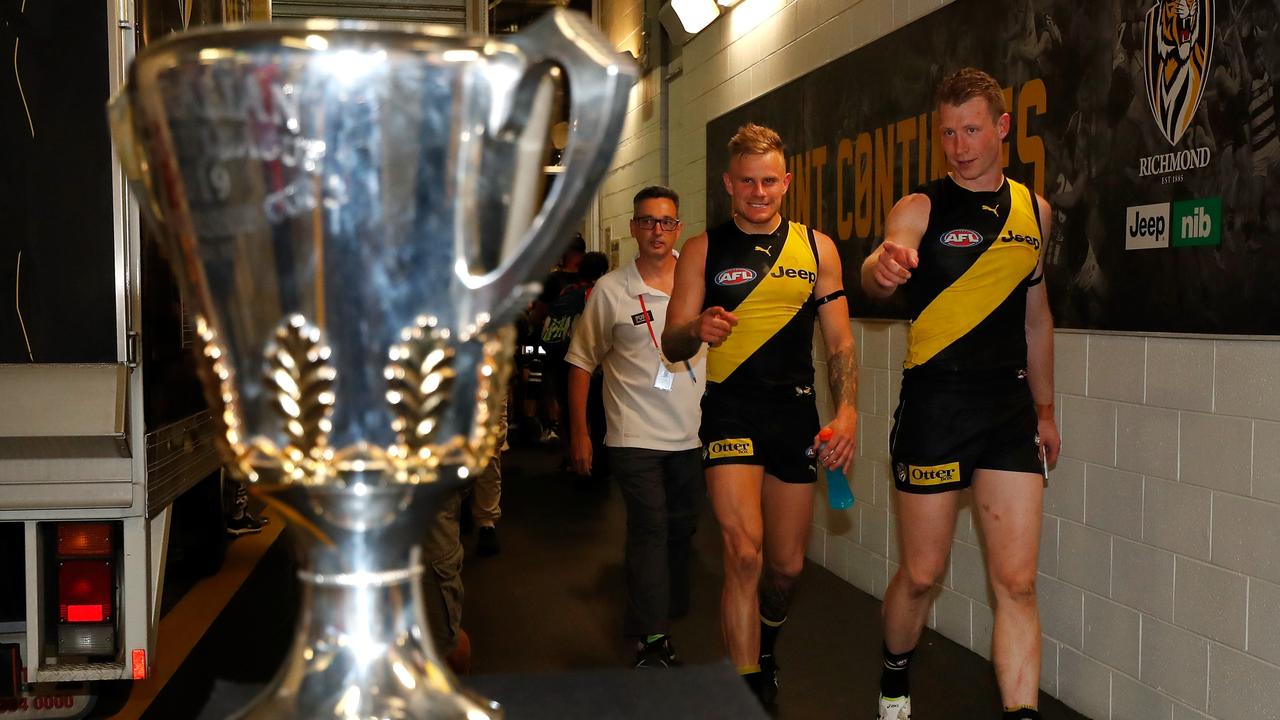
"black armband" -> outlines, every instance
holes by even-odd
[[[816,305],[821,306],[838,299],[846,296],[845,289],[841,289],[816,300]]]

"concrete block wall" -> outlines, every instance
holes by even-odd
[[[668,102],[663,81],[665,66],[656,65],[641,78],[631,92],[621,140],[608,176],[604,182],[598,196],[600,223],[600,246],[594,249],[610,252],[609,242],[617,242],[617,257],[620,262],[629,261],[636,254],[636,244],[630,235],[629,222],[632,212],[632,197],[642,188],[649,185],[668,183],[662,167],[666,148],[663,138],[664,103]],[[643,53],[644,0],[606,0],[601,3],[600,22],[601,28],[619,51],[639,56]],[[649,53],[654,53],[659,39],[651,39]]]
[[[596,248],[609,253],[610,249],[605,243],[610,241],[617,242],[619,260],[626,263],[636,254],[636,245],[630,234],[629,221],[633,213],[632,200],[636,192],[649,185],[666,183],[662,170],[663,146],[661,128],[662,103],[668,99],[661,93],[661,68],[647,73],[632,90],[623,132],[623,139],[617,151],[610,174],[599,193],[602,247]],[[682,197],[682,214],[687,203]]]
[[[1273,550],[1280,538],[1280,343],[1264,340],[1149,337],[1060,331],[1055,335],[1056,405],[1064,447],[1046,494],[1038,584],[1044,639],[1042,687],[1092,719],[1280,718],[1280,623],[1280,556]],[[898,322],[856,321],[852,325],[861,350],[859,457],[851,479],[858,504],[838,513],[819,503],[808,556],[863,590],[880,598],[899,561],[887,452],[888,431],[900,384],[907,325]],[[948,567],[930,618],[931,627],[989,659],[992,600],[971,511],[963,508]]]
[[[1042,687],[1095,719],[1226,720],[1280,717],[1280,500],[1280,342],[1059,332],[1056,336],[1056,406],[1065,447],[1046,494],[1038,585],[1044,637]],[[601,215],[625,236],[630,192],[651,181],[645,158],[666,151],[669,184],[681,193],[686,236],[705,230],[706,122],[946,4],[940,0],[744,0],[683,47],[683,70],[654,102],[670,103],[666,149],[639,112],[646,102],[636,100],[617,168],[606,184]],[[869,594],[881,597],[900,560],[887,454],[889,424],[900,386],[907,327],[900,322],[853,321],[860,352],[860,450],[850,481],[859,502],[847,511],[831,512],[820,497],[809,557]],[[929,620],[932,627],[988,658],[993,617],[981,550],[969,508],[962,509],[948,569]],[[829,416],[831,400],[820,382],[820,405]]]

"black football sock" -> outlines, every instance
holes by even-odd
[[[885,645],[883,652],[883,667],[880,685],[881,695],[886,698],[906,697],[909,693],[909,665],[914,649],[902,654],[891,653]]]

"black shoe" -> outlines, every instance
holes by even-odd
[[[477,531],[476,550],[477,554],[481,556],[493,556],[499,554],[500,550],[500,546],[496,532],[495,526],[480,526]]]
[[[263,527],[270,521],[266,518],[256,518],[248,512],[244,510],[239,517],[226,519],[226,533],[232,536],[238,536],[262,532]]]
[[[761,654],[759,662],[761,669],[761,686],[759,695],[762,702],[766,705],[772,705],[776,700],[780,685],[779,678],[779,669],[774,654]]]
[[[633,664],[633,668],[663,668],[676,667],[681,664],[676,656],[674,648],[669,637],[664,635],[656,640],[640,644]]]
[[[475,522],[474,517],[471,511],[472,496],[468,494],[461,503],[459,510],[459,536],[464,537],[470,534],[475,528]]]

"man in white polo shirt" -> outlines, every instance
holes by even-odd
[[[627,505],[627,531],[625,562],[628,600],[623,633],[638,640],[635,667],[668,667],[676,661],[669,635],[669,620],[687,613],[689,600],[689,556],[691,540],[706,492],[699,441],[700,403],[705,381],[705,349],[687,361],[668,362],[659,348],[675,272],[674,245],[680,234],[677,193],[667,188],[655,186],[643,189],[634,197],[630,229],[640,248],[636,259],[603,276],[596,284],[577,323],[567,357],[569,376],[570,455],[575,472],[589,474],[593,460],[586,407],[591,372],[603,364],[607,430],[605,441],[613,473]]]

